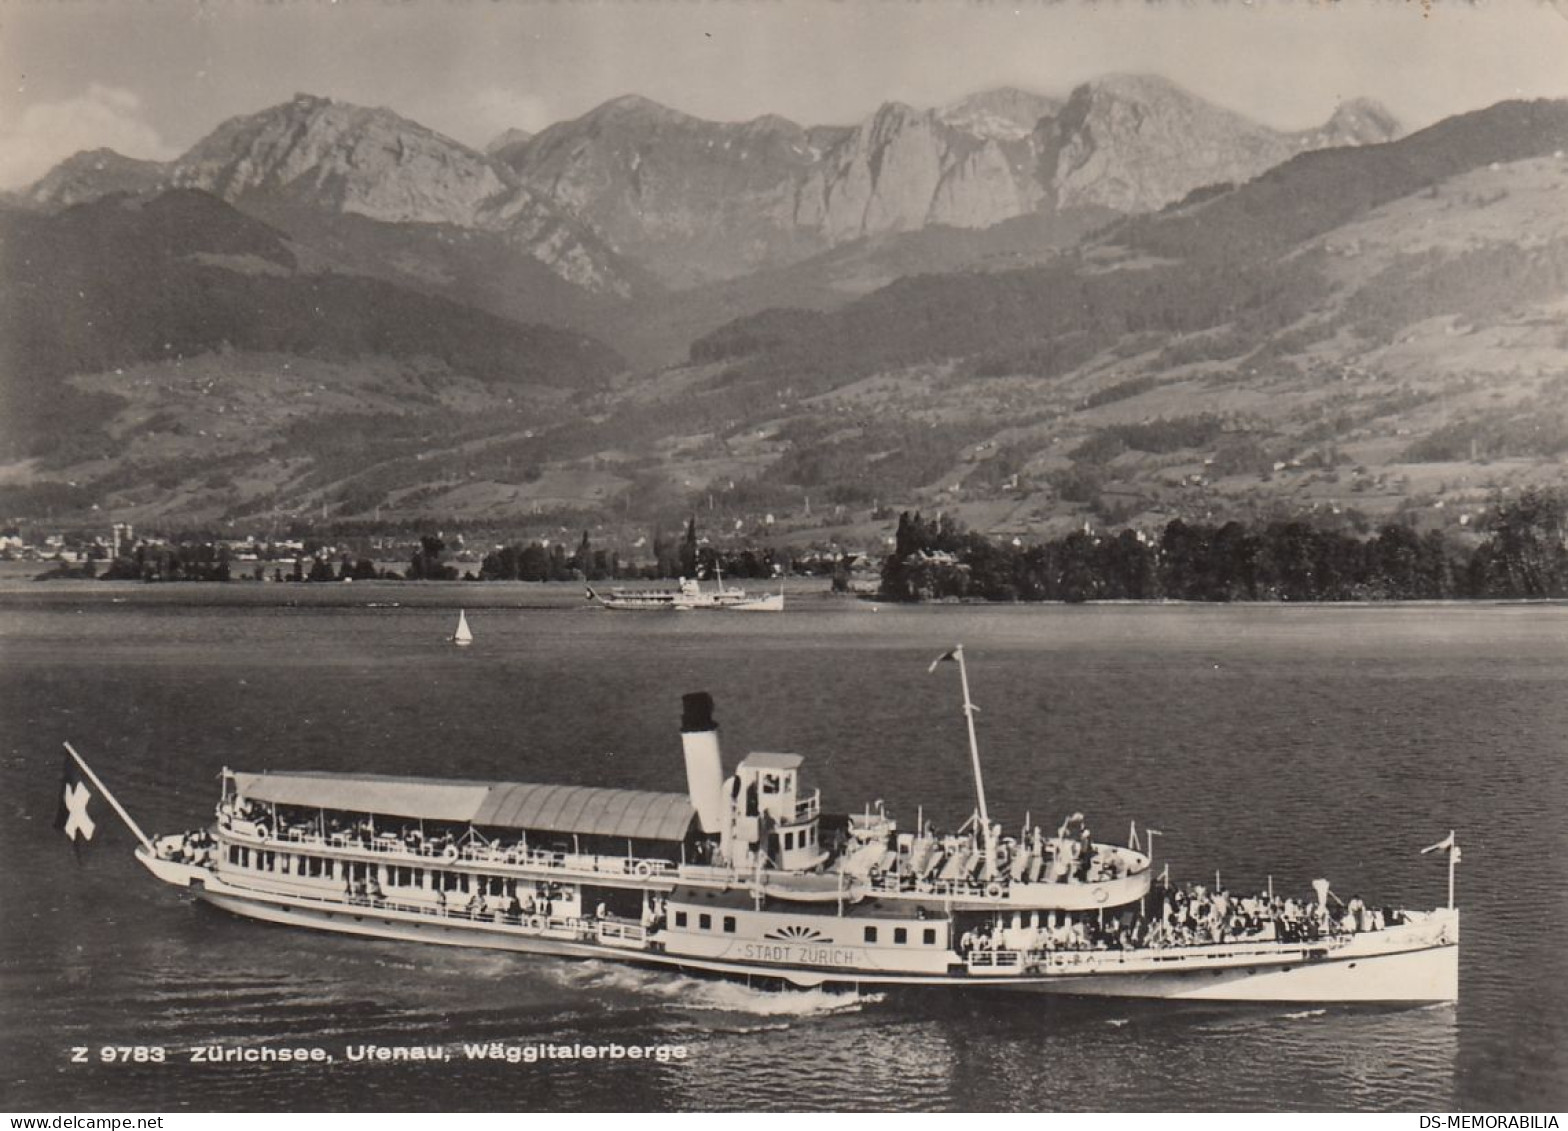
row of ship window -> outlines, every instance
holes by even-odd
[[[805,848],[816,843],[817,828],[813,825],[798,831],[786,831],[780,834],[782,841],[782,846],[785,851],[790,851],[797,847]]]
[[[228,845],[228,860],[231,865],[263,871],[334,880],[366,882],[374,878],[390,887],[426,888],[426,868],[391,864],[383,867],[369,862],[347,861],[232,845]],[[515,880],[430,869],[428,889],[438,891],[511,896],[516,892]],[[896,945],[908,945],[909,927],[893,927],[892,942]],[[863,929],[864,943],[875,944],[879,942],[879,926],[867,924]],[[737,933],[737,921],[734,915],[724,915],[721,924],[722,933]],[[922,928],[921,944],[937,945],[937,929]],[[713,930],[713,916],[703,911],[698,916],[698,930]],[[688,911],[678,910],[673,913],[676,928],[686,928],[689,922]]]
[[[430,883],[426,883],[426,869],[422,867],[377,864],[357,861],[346,861],[260,849],[230,844],[227,850],[228,861],[232,866],[304,877],[353,882],[379,882],[387,886],[469,894],[509,896],[515,893],[517,881],[494,876],[476,876],[465,873],[428,869]]]
[[[904,945],[909,943],[909,929],[905,927],[894,927],[892,940],[895,945]],[[876,944],[879,939],[879,927],[867,924],[864,928],[864,941],[869,944]],[[713,916],[709,913],[698,913],[697,930],[713,930]],[[737,927],[736,916],[724,915],[721,923],[722,933],[736,933]],[[928,927],[922,929],[922,945],[937,945],[937,929]],[[678,909],[674,914],[674,924],[676,928],[687,928],[689,923],[688,912]]]

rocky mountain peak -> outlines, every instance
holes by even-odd
[[[1399,128],[1387,111],[1367,100],[1346,101],[1322,128],[1288,135],[1211,104],[1159,76],[1121,73],[1076,87],[1065,102],[1013,86],[984,90],[935,110],[890,100],[853,125],[804,127],[772,113],[744,122],[711,122],[630,93],[535,134],[510,129],[479,152],[394,113],[304,93],[269,109],[226,121],[178,160],[164,167],[106,152],[77,155],[36,185],[31,200],[49,206],[168,186],[200,189],[266,216],[286,211],[365,217],[388,223],[440,224],[489,233],[590,290],[624,293],[631,284],[624,255],[663,280],[682,286],[796,262],[846,242],[935,226],[977,230],[1026,215],[1080,207],[1128,212],[1154,211],[1207,184],[1245,181],[1304,150],[1388,140]]]
[[[126,157],[108,147],[80,152],[66,159],[26,190],[23,196],[31,202],[48,206],[64,207],[96,199],[110,193],[142,193],[156,188],[167,175],[167,167],[163,163]]]
[[[509,128],[493,139],[485,146],[485,153],[489,156],[500,159],[505,160],[505,154],[526,145],[535,135],[529,131],[518,128]]]
[[[1081,93],[1101,97],[1111,97],[1142,102],[1153,102],[1165,99],[1190,100],[1197,98],[1177,83],[1160,75],[1145,73],[1119,72],[1098,77],[1082,84],[1073,91],[1071,97]]]
[[[1337,140],[1329,144],[1381,144],[1395,139],[1403,133],[1402,124],[1379,102],[1366,98],[1356,98],[1340,103],[1321,132]]]
[[[897,101],[889,101],[880,105],[872,115],[867,124],[867,132],[872,136],[885,137],[911,124],[927,122],[934,119],[934,115],[929,111],[922,111],[905,102]]]
[[[944,123],[979,137],[1001,140],[1020,140],[1032,133],[1041,118],[1055,113],[1062,107],[1059,99],[1013,87],[1002,87],[967,96],[939,110],[937,115]]]
[[[1099,205],[1130,213],[1155,210],[1204,185],[1246,181],[1304,149],[1352,142],[1328,140],[1319,130],[1311,136],[1285,134],[1198,97],[1162,77],[1150,75],[1112,75],[1076,87],[1057,118],[1042,122],[1037,134],[1041,157],[1041,177],[1050,181],[1058,206]]]
[[[332,214],[350,214],[393,224],[437,224],[495,233],[503,245],[539,260],[561,277],[590,291],[624,293],[629,284],[610,252],[564,214],[559,204],[517,183],[506,165],[384,108],[369,108],[302,94],[289,103],[227,121],[173,164],[172,181],[178,186],[202,189],[230,202],[265,201]]]
[[[288,103],[226,122],[174,163],[173,180],[178,186],[199,188],[232,201],[256,190],[282,194],[298,201],[391,222],[469,223],[480,204],[509,187],[502,173],[485,156],[386,109],[371,109],[303,94]]]
[[[1112,74],[1081,84],[1071,91],[1059,114],[1068,129],[1078,129],[1087,124],[1108,130],[1152,131],[1199,124],[1207,129],[1228,128],[1246,132],[1269,132],[1266,127],[1234,112],[1212,104],[1162,76],[1146,74]]]
[[[740,124],[738,128],[743,135],[751,136],[786,135],[792,137],[804,137],[806,131],[794,121],[777,114],[765,114]]]
[[[577,120],[581,123],[606,124],[612,123],[621,127],[634,126],[638,127],[661,126],[701,122],[691,116],[638,94],[628,94],[617,97],[599,105]]]
[[[575,119],[550,126],[524,146],[510,148],[499,154],[522,185],[560,206],[619,251],[644,261],[665,280],[685,283],[746,273],[796,240],[792,215],[794,185],[821,153],[799,125],[777,115],[765,115],[746,122],[712,122],[683,113],[632,94],[610,101]]]

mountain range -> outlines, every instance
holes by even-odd
[[[101,149],[68,160],[0,208],[1,510],[20,516],[88,510],[197,524],[308,512],[348,523],[388,511],[501,525],[571,515],[640,517],[688,506],[695,497],[745,523],[857,521],[893,502],[949,507],[1002,529],[1285,505],[1388,512],[1445,492],[1421,488],[1408,465],[1465,461],[1467,471],[1426,487],[1482,490],[1473,463],[1519,460],[1526,477],[1568,448],[1557,443],[1563,342],[1544,329],[1565,299],[1560,150],[1568,143],[1562,104],[1504,104],[1406,136],[1380,106],[1350,100],[1318,129],[1282,132],[1202,101],[1156,77],[1113,76],[1085,84],[1063,98],[992,90],[940,108],[888,104],[853,126],[801,126],[778,117],[707,123],[637,96],[537,132],[507,131],[481,153],[388,111],[306,96],[229,121],[167,165],[129,159]]]
[[[856,126],[801,126],[775,115],[737,124],[700,120],[638,96],[622,97],[533,135],[510,129],[479,153],[386,109],[369,109],[302,94],[287,103],[225,122],[176,160],[162,166],[100,150],[73,156],[30,188],[26,197],[40,206],[70,205],[120,191],[141,192],[166,187],[201,189],[243,209],[291,207],[400,225],[435,225],[485,234],[490,241],[529,256],[585,291],[629,296],[639,280],[628,259],[670,286],[688,286],[787,265],[851,241],[937,225],[978,230],[1026,214],[1085,207],[1137,212],[1160,208],[1202,185],[1247,179],[1304,149],[1387,141],[1400,132],[1392,117],[1371,102],[1346,102],[1320,130],[1281,133],[1197,98],[1161,79],[1117,75],[1082,85],[1064,102],[1010,88],[987,92],[935,110],[888,102]]]
[[[855,240],[937,226],[976,230],[1044,210],[1096,207],[1128,212],[1160,208],[1203,184],[1247,179],[1304,148],[1389,141],[1400,129],[1387,112],[1369,103],[1347,104],[1319,131],[1283,134],[1207,103],[1158,78],[1118,76],[1082,85],[1064,102],[1014,89],[993,90],[934,110],[888,102],[855,127],[804,127],[774,115],[736,124],[705,122],[635,96],[614,100],[579,118],[492,150],[522,182],[560,205],[671,284],[686,285],[782,265]]]

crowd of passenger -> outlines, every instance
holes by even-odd
[[[405,823],[379,829],[370,818],[328,813],[311,820],[290,822],[284,813],[272,812],[247,798],[235,801],[225,801],[220,807],[220,817],[251,826],[254,834],[264,839],[297,840],[307,838],[321,838],[338,844],[380,848],[393,844],[414,855],[439,857],[460,846],[458,836],[449,829],[437,829],[427,832],[418,825]]]
[[[1101,852],[1093,842],[1092,833],[1081,814],[1075,813],[1065,821],[1054,837],[1045,837],[1043,831],[1036,825],[1021,841],[1003,837],[998,846],[998,872],[1019,881],[1096,883],[1115,879],[1127,873],[1127,862],[1114,851]]]
[[[949,837],[937,842],[933,828],[928,822],[913,850],[889,854],[888,867],[872,864],[867,876],[874,888],[893,891],[947,891],[980,894],[994,891],[1009,883],[1098,883],[1116,880],[1130,873],[1133,860],[1110,847],[1096,845],[1082,814],[1074,814],[1051,836],[1036,825],[1019,837],[1002,837],[997,840],[995,869],[987,868],[984,851],[976,835]],[[841,839],[835,847],[840,851],[845,847]]]
[[[158,850],[160,855],[177,863],[201,866],[207,864],[212,858],[217,843],[207,828],[184,833],[177,842],[167,839],[161,842]]]
[[[437,861],[462,858],[513,864],[538,863],[562,864],[564,849],[561,845],[531,846],[523,836],[514,840],[488,839],[477,830],[464,826],[398,822],[379,826],[370,818],[330,812],[305,821],[289,821],[286,811],[271,812],[254,802],[243,800],[235,802],[226,801],[220,807],[220,818],[227,827],[239,826],[264,841],[278,840],[286,842],[322,840],[336,846],[381,852],[394,851]],[[612,868],[622,860],[617,856],[607,859]]]
[[[459,895],[451,898],[446,890],[435,888],[432,892],[436,910],[442,914],[455,914],[474,919],[506,922],[516,925],[529,918],[551,919],[555,916],[558,904],[566,901],[562,885],[539,881],[531,891],[525,889],[522,881],[507,881],[502,891],[474,890],[465,900]],[[344,883],[344,899],[351,904],[380,907],[390,902],[376,871],[372,870],[364,876],[347,879]]]
[[[960,953],[990,950],[1049,951],[1116,950],[1197,946],[1241,942],[1310,943],[1398,925],[1406,921],[1403,910],[1369,907],[1358,894],[1343,904],[1324,885],[1315,902],[1267,893],[1242,897],[1225,889],[1191,884],[1170,888],[1155,886],[1146,902],[1114,910],[1083,913],[1031,912],[1020,925],[986,924],[964,933],[960,939]]]

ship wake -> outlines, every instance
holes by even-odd
[[[714,981],[683,975],[590,961],[562,968],[557,975],[577,988],[621,992],[676,1010],[709,1013],[713,1012],[789,1020],[855,1012],[884,1000],[886,994],[829,991],[821,989],[761,989],[734,982]]]

